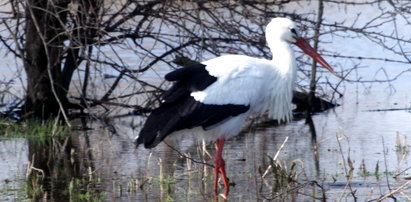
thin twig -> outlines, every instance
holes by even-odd
[[[194,162],[195,163],[204,165],[214,168],[214,165],[208,164],[208,163],[196,160],[182,153],[178,150],[169,144],[168,143],[167,141],[163,141],[166,145],[176,152],[182,157],[190,160]]]
[[[346,171],[348,170],[347,167],[346,162],[342,148],[341,143],[339,139],[338,135],[336,135],[337,141],[339,147],[340,153],[343,159],[343,164],[344,170],[347,180],[347,185],[350,190],[350,192],[353,197],[354,201],[357,201],[357,197],[355,196],[355,192],[357,191],[354,191],[351,185],[351,178],[352,176]]]
[[[409,180],[403,184],[396,189],[391,191],[388,193],[377,199],[377,201],[382,201],[387,198],[390,197],[394,197],[394,195],[402,191],[403,190],[408,189],[410,188],[406,188],[410,183],[411,185],[411,180]]]

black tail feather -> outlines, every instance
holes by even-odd
[[[147,119],[136,141],[137,146],[143,143],[145,148],[152,148],[156,146],[169,134],[172,132],[170,126],[172,126],[174,122],[178,121],[178,108],[169,105],[171,104],[163,103],[160,107],[154,110]]]

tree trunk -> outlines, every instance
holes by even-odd
[[[27,77],[27,93],[23,109],[24,117],[35,117],[43,119],[48,118],[52,116],[56,116],[60,110],[64,110],[67,103],[67,90],[63,87],[62,83],[61,58],[62,60],[64,41],[64,26],[66,19],[68,5],[69,1],[59,0],[46,1],[40,0],[28,0],[26,4],[26,19],[25,38],[26,36],[24,66]]]

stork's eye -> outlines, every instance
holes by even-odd
[[[290,30],[293,34],[297,35],[297,33],[295,29],[293,28],[290,29]]]

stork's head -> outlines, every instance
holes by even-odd
[[[317,62],[330,71],[333,71],[332,67],[320,56],[314,48],[312,48],[306,40],[298,35],[297,27],[293,21],[287,18],[282,18],[273,18],[266,28],[266,39],[269,44],[274,46],[269,48],[275,48],[275,45],[279,43],[285,43],[283,42],[294,44],[296,45]]]

